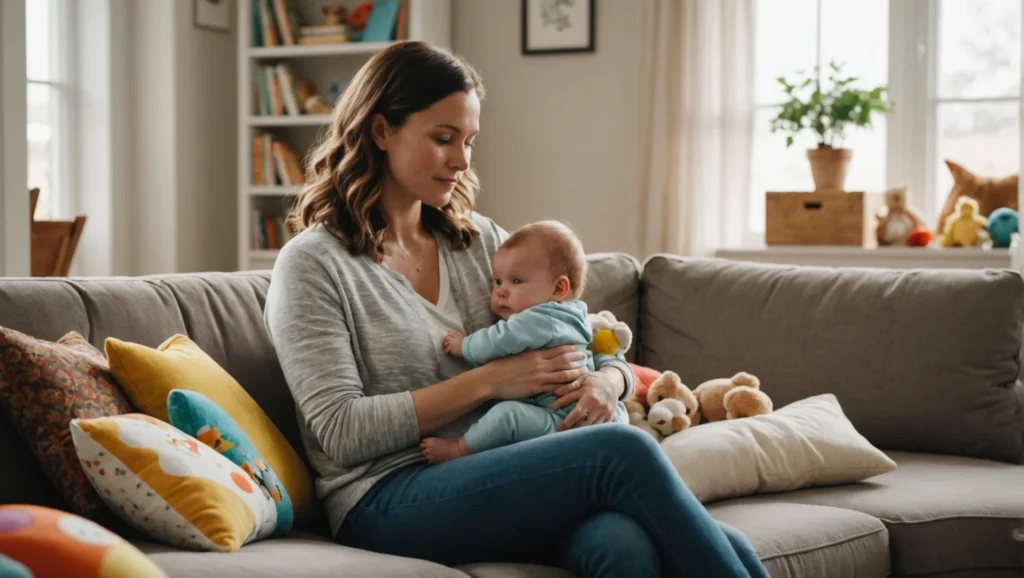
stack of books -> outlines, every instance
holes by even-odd
[[[260,116],[278,116],[289,115],[296,116],[310,113],[308,98],[316,93],[316,89],[312,82],[307,79],[296,76],[288,64],[282,63],[275,65],[257,67],[253,77],[255,105],[254,109]]]
[[[298,155],[283,141],[274,139],[270,133],[264,133],[253,136],[252,153],[252,185],[257,186],[301,186],[304,182],[304,172]]]
[[[258,250],[278,250],[294,236],[294,231],[286,222],[286,216],[257,209],[253,209],[251,226],[252,248]]]

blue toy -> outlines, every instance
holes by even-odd
[[[1018,232],[1019,228],[1019,216],[1017,211],[1006,207],[1002,207],[993,211],[990,215],[987,222],[987,227],[990,235],[993,242],[993,246],[999,248],[1006,248],[1010,247],[1012,234]]]

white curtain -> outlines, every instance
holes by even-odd
[[[643,184],[645,219],[643,246],[647,255],[658,252],[706,255],[718,248],[739,246],[746,235],[753,141],[754,91],[755,0],[648,0],[644,4],[644,57],[643,98],[645,118],[643,153]]]

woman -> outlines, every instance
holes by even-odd
[[[491,257],[508,233],[473,211],[477,180],[470,167],[471,150],[478,131],[482,83],[471,67],[453,55],[420,42],[396,44],[373,57],[355,76],[334,111],[329,130],[309,161],[306,185],[293,218],[300,232],[283,248],[276,263],[265,309],[266,323],[297,406],[306,447],[336,540],[355,547],[453,565],[479,561],[511,561],[560,564],[579,576],[767,576],[754,551],[736,530],[717,524],[684,485],[654,441],[639,429],[609,422],[617,402],[631,391],[630,371],[622,359],[598,355],[593,372],[575,367],[584,356],[570,347],[525,352],[473,368],[442,352],[442,339],[449,329],[469,333],[495,322],[489,307]],[[542,392],[555,392],[560,406],[577,401],[558,433],[434,466],[427,466],[418,447],[422,436],[459,437],[494,401],[522,398]]]

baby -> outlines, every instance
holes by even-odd
[[[580,300],[586,274],[586,257],[581,242],[571,229],[559,222],[543,221],[521,227],[499,247],[493,260],[491,308],[501,319],[492,326],[466,336],[452,331],[443,340],[444,351],[448,354],[464,358],[469,365],[476,367],[494,359],[528,350],[573,344],[588,355],[584,364],[591,371],[595,367],[592,353],[587,349],[593,337],[587,314],[587,304]],[[557,409],[550,407],[558,397],[552,393],[542,393],[521,400],[500,402],[493,407],[458,440],[427,437],[421,444],[422,453],[430,463],[439,463],[474,453],[553,433],[576,404]],[[627,424],[628,420],[624,405],[620,401],[614,419]]]

